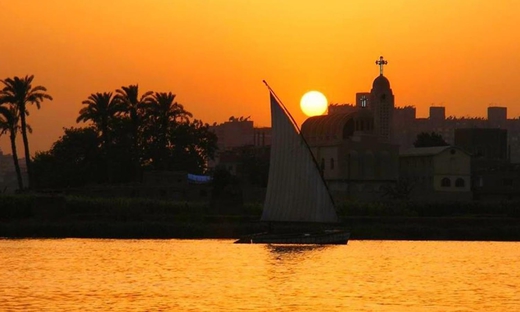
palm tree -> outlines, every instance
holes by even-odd
[[[138,85],[130,85],[126,87],[124,86],[116,91],[115,99],[121,104],[121,109],[130,117],[132,136],[132,157],[135,169],[135,180],[139,180],[140,163],[139,142],[139,127],[141,123],[141,116],[140,112],[144,110],[146,104],[151,103],[153,91],[146,92],[139,98]]]
[[[39,110],[41,102],[46,99],[52,100],[52,97],[46,93],[47,89],[42,86],[31,86],[35,75],[33,75],[20,78],[16,76],[13,78],[7,78],[4,80],[0,80],[4,84],[4,88],[0,92],[0,101],[4,103],[9,103],[15,106],[18,110],[20,119],[22,136],[24,145],[25,155],[28,177],[28,185],[31,189],[33,180],[32,173],[31,161],[27,131],[26,115],[28,115],[27,104],[35,104]]]
[[[111,155],[109,155],[111,142],[110,139],[110,124],[122,110],[119,102],[112,96],[112,92],[106,92],[102,93],[98,93],[92,94],[81,104],[88,105],[80,110],[79,115],[76,122],[82,122],[93,121],[97,131],[101,133],[105,158],[107,162],[105,162],[108,181],[110,184],[113,179],[112,174]]]
[[[7,133],[9,133],[10,140],[13,160],[17,177],[18,186],[19,190],[23,190],[23,183],[18,158],[16,143],[16,134],[19,130],[19,124],[18,126],[19,116],[16,106],[0,106],[0,135]]]
[[[100,131],[104,147],[107,148],[110,143],[109,127],[112,120],[121,112],[121,108],[118,102],[112,96],[112,92],[106,92],[102,93],[98,93],[92,94],[81,104],[88,105],[79,111],[79,116],[76,121],[77,123],[90,121],[93,122],[98,132]]]
[[[172,127],[180,122],[188,122],[192,114],[184,109],[183,105],[175,102],[176,95],[170,92],[155,92],[152,97],[152,100],[149,107],[150,113],[157,129],[159,147],[161,151],[160,154],[160,162],[162,163],[163,169],[167,169],[165,164],[167,156],[169,143],[167,139],[169,131]]]

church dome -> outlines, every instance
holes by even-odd
[[[373,115],[371,111],[362,109],[354,112],[344,113],[336,113],[310,117],[301,124],[301,132],[305,139],[312,145],[320,143],[342,140],[349,137],[356,131],[371,132],[373,127]]]
[[[390,89],[390,85],[389,81],[385,76],[381,75],[379,75],[373,82],[373,89],[376,90],[386,90]]]
[[[342,139],[342,130],[345,123],[347,121],[353,117],[355,113],[333,113],[335,114],[330,114],[310,117],[306,120],[305,120],[301,126],[301,132],[306,140],[315,141],[324,141]]]

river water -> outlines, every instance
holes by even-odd
[[[231,240],[157,240],[39,239],[9,240],[0,240],[0,311],[292,311],[520,311],[520,243],[510,242],[370,241],[352,241],[346,246],[306,246],[234,245]]]

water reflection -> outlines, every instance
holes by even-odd
[[[272,284],[268,286],[276,289],[282,282],[287,287],[299,288],[298,283],[307,283],[302,281],[308,269],[313,267],[319,260],[325,258],[332,246],[316,245],[265,245],[264,247],[268,252],[269,257],[266,263],[269,265],[266,271],[266,275]]]
[[[307,253],[310,253],[325,249],[328,246],[320,245],[265,245],[265,248],[274,256],[278,259],[289,258],[293,258],[303,256]]]
[[[474,242],[411,242],[389,241],[351,241],[348,246],[233,244],[231,240],[69,240],[0,240],[0,311],[270,311],[414,311],[517,311],[520,304],[520,272],[517,265],[520,254],[520,243]]]

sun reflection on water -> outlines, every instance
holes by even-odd
[[[231,240],[84,240],[76,239],[52,240],[0,240],[0,311],[128,311],[398,311],[512,311],[520,305],[520,274],[517,268],[517,260],[520,256],[520,243],[469,242],[352,241],[346,246],[248,245],[232,244]]]

